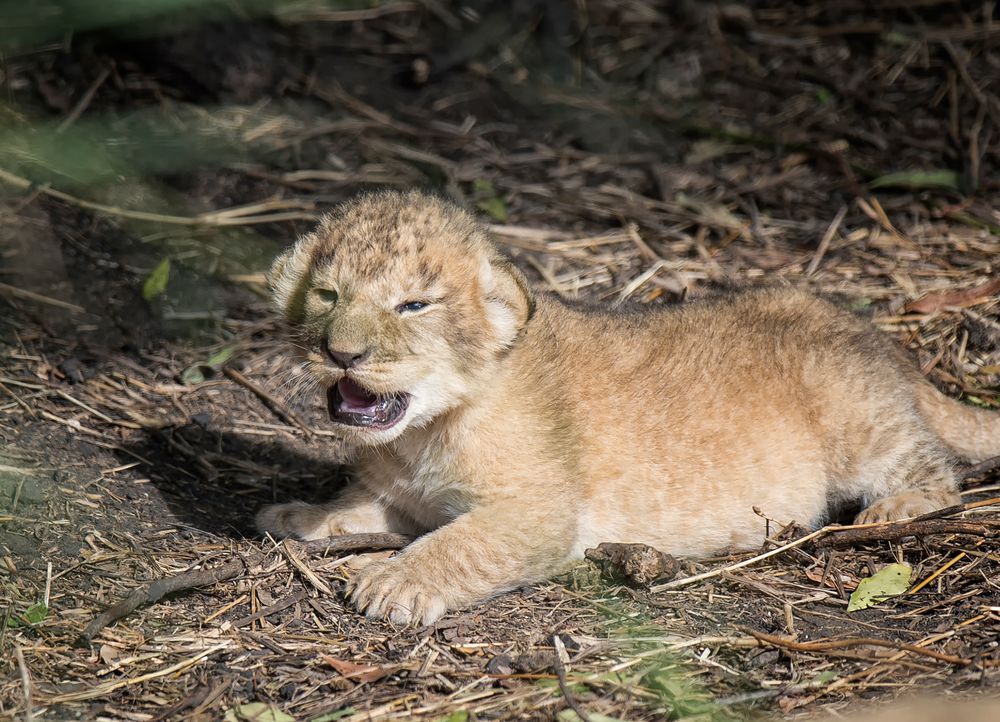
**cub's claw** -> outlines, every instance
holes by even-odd
[[[371,563],[357,571],[349,591],[350,601],[370,618],[385,618],[397,625],[426,625],[434,623],[452,606],[449,596],[438,584],[410,566],[402,557]]]

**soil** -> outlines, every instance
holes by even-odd
[[[341,597],[346,577],[366,555],[322,555],[261,540],[251,527],[255,509],[277,499],[327,500],[346,481],[345,450],[329,427],[320,395],[304,386],[267,304],[262,275],[273,255],[340,200],[372,187],[429,187],[479,211],[539,289],[604,303],[678,303],[729,287],[788,282],[831,295],[900,339],[942,390],[982,406],[1000,406],[1000,295],[977,289],[1000,273],[999,27],[992,4],[975,2],[803,3],[479,2],[391,2],[379,11],[293,8],[235,19],[225,14],[84,31],[63,42],[17,49],[3,58],[7,146],[0,151],[0,432],[0,719],[204,720],[519,719],[618,719],[804,717],[924,691],[963,696],[997,693],[1000,663],[999,511],[990,504],[967,514],[986,530],[835,547],[821,537],[746,567],[729,568],[753,555],[681,562],[680,579],[716,569],[706,581],[664,589],[617,585],[584,563],[572,575],[502,596],[423,629],[399,629],[358,616]],[[95,614],[146,582],[238,559],[247,563],[239,577],[174,595],[117,620],[86,645],[77,638]],[[848,597],[859,580],[896,561],[912,565],[912,592],[848,614]],[[997,471],[969,477],[965,502],[997,497]],[[149,293],[150,275],[166,257],[171,267],[163,293]],[[775,523],[772,550],[805,533]],[[272,400],[225,375],[224,366],[240,371]]]

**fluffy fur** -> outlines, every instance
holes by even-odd
[[[257,517],[261,530],[309,539],[354,532],[399,531],[423,535],[396,557],[366,566],[355,576],[349,595],[359,610],[400,623],[430,623],[445,613],[510,588],[549,576],[601,541],[643,542],[675,555],[696,556],[760,546],[766,531],[763,517],[818,526],[841,505],[861,504],[861,523],[909,517],[958,501],[952,458],[980,459],[1000,452],[1000,417],[947,399],[925,381],[898,347],[866,323],[825,301],[791,288],[757,290],[673,307],[625,312],[576,308],[534,291],[467,212],[438,199],[413,192],[362,196],[344,205],[275,262],[270,277],[276,307],[286,316],[317,377],[327,387],[346,376],[375,394],[410,393],[406,417],[387,430],[338,425],[359,450],[354,483],[330,505],[283,504],[267,507]],[[368,355],[347,372],[329,362],[324,348]],[[413,313],[399,310],[412,300],[428,304]]]

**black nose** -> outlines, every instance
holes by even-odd
[[[327,354],[336,365],[345,370],[357,366],[370,356],[372,349],[366,349],[360,352],[354,351],[343,351],[335,350],[327,344],[326,349]]]

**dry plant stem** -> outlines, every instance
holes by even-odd
[[[0,293],[14,297],[45,304],[60,308],[76,313],[86,313],[85,309],[77,305],[56,299],[23,289],[4,283],[0,283]]]
[[[975,509],[1000,504],[1000,497],[992,497],[987,499],[955,505],[927,513],[910,520],[906,520],[902,522],[891,522],[894,523],[906,523],[919,522],[951,516]]]
[[[72,205],[102,214],[139,221],[188,226],[211,226],[244,225],[292,220],[313,220],[317,217],[314,212],[302,211],[256,214],[251,213],[252,206],[242,207],[243,215],[234,216],[226,211],[211,212],[197,216],[179,216],[142,211],[136,211],[89,201],[49,187],[35,188],[40,193]],[[23,190],[32,190],[36,185],[29,180],[0,168],[0,181]]]
[[[242,559],[236,559],[218,567],[187,572],[155,581],[143,587],[138,588],[94,618],[87,626],[79,638],[82,643],[88,643],[107,626],[123,618],[141,606],[157,602],[166,595],[235,578],[248,569],[248,564]],[[411,542],[412,538],[405,535],[388,533],[382,533],[348,535],[299,544],[299,548],[311,554],[360,550],[399,549]]]
[[[748,630],[750,634],[762,642],[794,651],[807,652],[820,652],[864,646],[874,646],[898,650],[931,658],[940,661],[959,666],[967,666],[971,660],[937,652],[917,646],[904,643],[872,638],[855,638],[818,642],[798,642],[752,630]]]
[[[34,719],[34,709],[30,677],[25,662],[22,650],[20,646],[15,646],[15,654],[22,684],[25,703],[25,709],[24,716],[25,722],[32,722]]]
[[[746,567],[789,550],[828,533],[831,529],[824,527],[800,538],[764,553],[743,561],[694,576],[675,580],[649,588],[651,593],[677,588],[722,575],[729,572]]]
[[[293,424],[309,436],[313,435],[313,431],[297,414],[276,398],[237,370],[226,366],[222,372],[234,382],[249,390],[261,399],[268,407],[274,413],[283,421]]]

